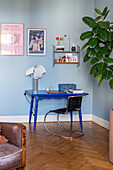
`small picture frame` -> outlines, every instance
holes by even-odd
[[[46,56],[46,29],[34,28],[28,28],[27,31],[27,55],[30,56]]]
[[[1,55],[4,56],[23,56],[24,54],[24,24],[22,23],[2,23],[0,24],[1,28],[0,30],[1,38]]]

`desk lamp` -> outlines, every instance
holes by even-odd
[[[26,76],[32,76],[33,80],[33,92],[34,94],[38,93],[38,79],[42,77],[43,73],[47,72],[46,71],[44,67],[42,65],[38,64],[30,68],[26,71]]]

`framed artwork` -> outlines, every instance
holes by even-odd
[[[27,55],[30,56],[45,56],[46,54],[46,29],[32,28],[28,28],[27,31]]]
[[[24,24],[22,23],[1,23],[1,55],[6,56],[23,56],[24,54]]]

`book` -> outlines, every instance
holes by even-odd
[[[70,94],[71,93],[75,93],[80,94],[85,92],[81,89],[69,89]]]
[[[71,62],[78,62],[78,57],[76,56],[71,56],[70,61]]]
[[[64,51],[64,46],[56,46],[56,50],[63,51]]]

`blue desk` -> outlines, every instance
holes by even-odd
[[[34,123],[34,132],[36,128],[37,117],[38,107],[38,102],[39,100],[48,99],[53,99],[51,98],[57,99],[61,99],[63,98],[68,99],[69,96],[85,96],[89,94],[87,93],[80,94],[76,94],[68,93],[69,94],[65,93],[57,94],[53,93],[55,94],[51,94],[45,93],[47,92],[43,90],[39,90],[37,94],[33,94],[33,91],[31,90],[25,90],[25,93],[30,96],[31,96],[31,103],[30,108],[29,119],[29,123],[31,123],[32,111],[33,107],[34,97],[36,100],[35,104],[35,108]],[[82,122],[82,117],[81,110],[80,109],[79,114],[81,129],[83,129]],[[72,112],[71,114],[71,122],[72,120]],[[56,92],[58,91],[53,91]]]

